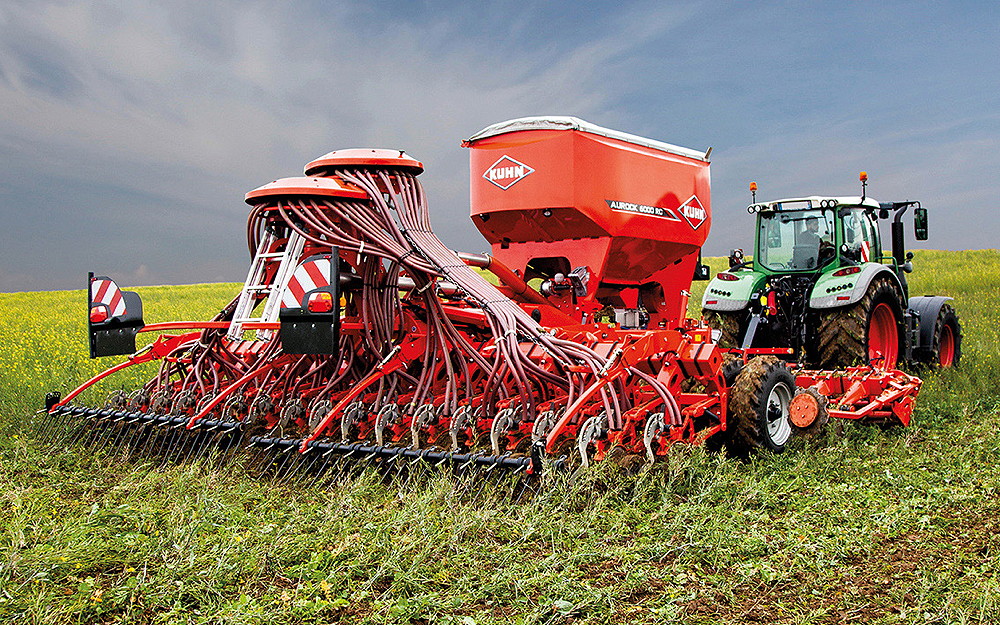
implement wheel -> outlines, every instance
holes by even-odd
[[[949,304],[944,304],[938,314],[931,349],[932,353],[930,363],[943,368],[958,367],[961,355],[961,346],[962,338],[961,327],[956,312]]]
[[[730,312],[721,312],[707,309],[703,309],[702,314],[703,318],[713,330],[719,330],[721,334],[717,344],[724,348],[736,348],[740,346],[739,339],[741,327],[741,319],[744,315],[744,311]]]
[[[818,330],[818,367],[825,369],[834,369],[859,364],[868,364],[888,371],[897,367],[902,350],[902,314],[899,291],[887,277],[877,277],[872,281],[865,296],[854,305],[824,313],[821,318]]]
[[[796,388],[795,378],[780,359],[769,355],[752,358],[738,375],[730,392],[727,426],[732,433],[727,442],[731,452],[743,456],[756,451],[783,452],[793,432],[789,411],[789,407]]]

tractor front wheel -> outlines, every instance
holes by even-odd
[[[795,378],[779,358],[768,355],[752,358],[738,374],[730,392],[727,428],[731,433],[727,442],[731,451],[737,455],[745,455],[756,451],[783,452],[792,434],[789,407],[796,388]]]
[[[818,365],[825,369],[834,369],[859,364],[869,364],[888,370],[896,368],[903,349],[902,314],[899,291],[887,277],[879,277],[872,281],[865,296],[854,305],[822,314],[818,330]]]

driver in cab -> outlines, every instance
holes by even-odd
[[[793,265],[798,269],[811,269],[823,264],[832,257],[832,244],[819,234],[819,217],[811,216],[805,220],[805,228],[799,232],[793,253]]]

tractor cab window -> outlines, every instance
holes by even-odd
[[[763,212],[759,214],[759,247],[756,259],[766,268],[773,270],[813,270],[823,266],[834,257],[834,217],[831,211],[826,209],[815,210]]]
[[[844,256],[858,262],[875,262],[881,251],[878,247],[878,237],[872,219],[866,214],[864,209],[842,209]]]

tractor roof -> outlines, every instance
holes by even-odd
[[[854,206],[875,209],[880,209],[880,203],[869,197],[863,198],[859,196],[807,196],[809,197],[788,198],[754,204],[748,207],[748,211],[752,213],[763,211],[791,211],[843,206],[850,207]]]

